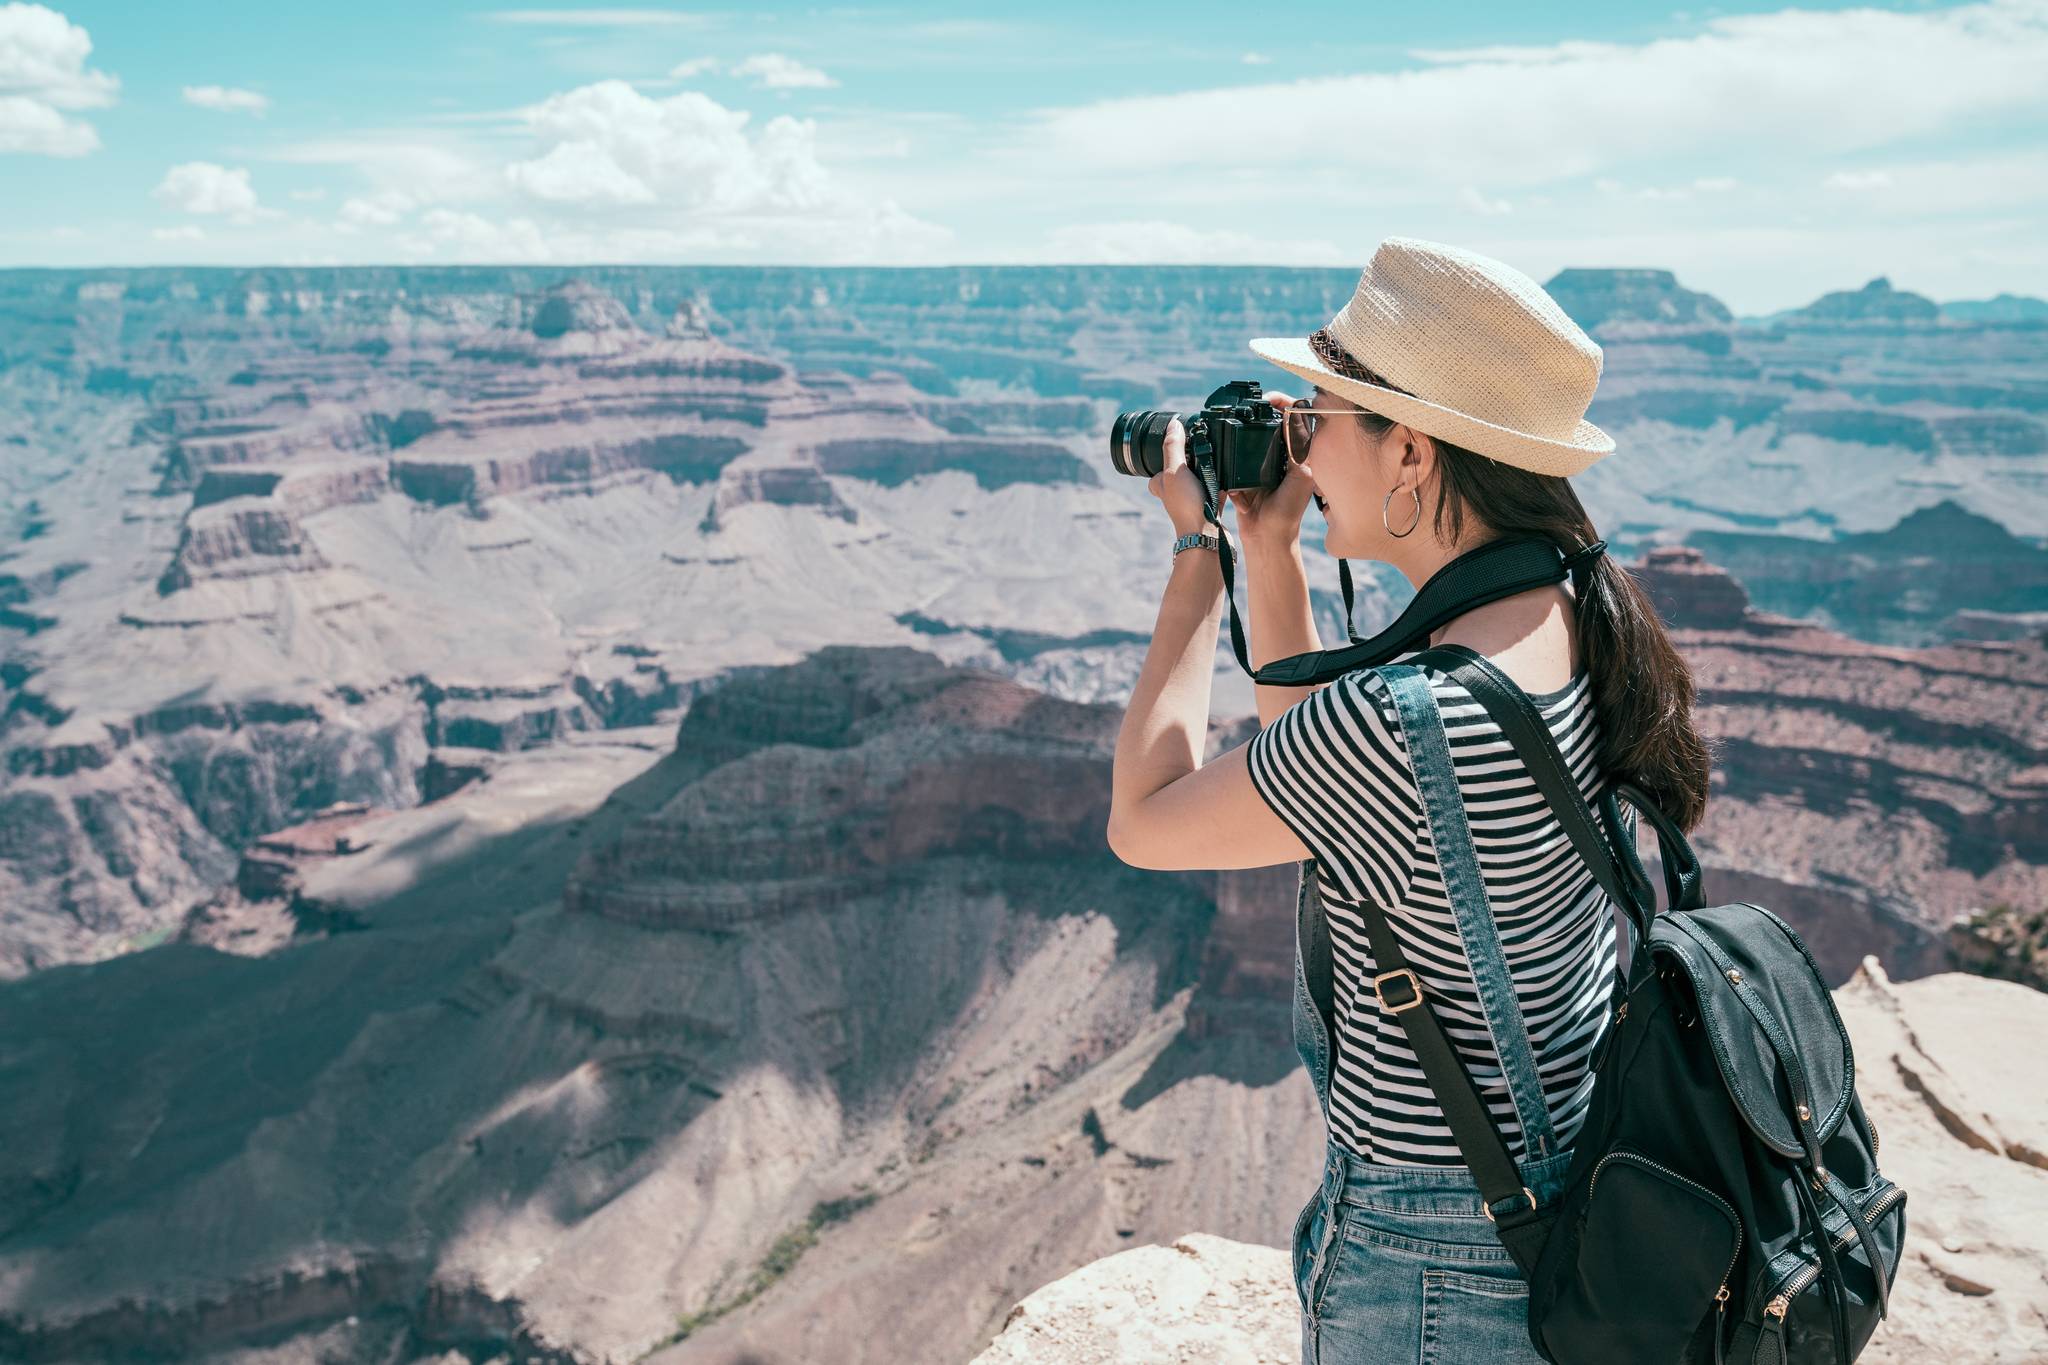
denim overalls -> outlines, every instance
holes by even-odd
[[[1544,1365],[1526,1335],[1527,1285],[1487,1218],[1468,1167],[1370,1163],[1329,1137],[1331,952],[1312,859],[1301,864],[1297,906],[1293,1032],[1326,1120],[1326,1160],[1321,1184],[1295,1221],[1291,1251],[1304,1365],[1433,1365]],[[1533,1055],[1487,900],[1437,703],[1421,666],[1389,663],[1378,668],[1392,693],[1460,933],[1531,1157],[1519,1169],[1540,1206],[1560,1196],[1573,1153],[1558,1148]],[[1358,997],[1358,1009],[1379,1008],[1369,988]]]

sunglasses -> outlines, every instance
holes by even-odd
[[[1355,415],[1356,408],[1326,409],[1309,406],[1321,392],[1311,393],[1309,403],[1297,403],[1286,408],[1283,432],[1288,458],[1297,463],[1306,458],[1321,417]]]

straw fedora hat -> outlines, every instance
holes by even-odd
[[[1254,353],[1372,411],[1498,461],[1544,474],[1568,477],[1615,450],[1613,437],[1584,418],[1602,371],[1603,351],[1532,278],[1496,259],[1439,243],[1395,235],[1382,240],[1345,308],[1310,338],[1266,337],[1248,342]]]

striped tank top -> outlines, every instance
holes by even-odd
[[[1309,694],[1253,737],[1247,758],[1254,788],[1315,857],[1333,953],[1335,1022],[1329,1096],[1332,1136],[1367,1161],[1396,1164],[1463,1164],[1461,1154],[1397,1017],[1380,1009],[1369,982],[1377,970],[1358,905],[1378,904],[1518,1162],[1526,1157],[1523,1139],[1459,937],[1393,702],[1377,673],[1360,668]],[[1560,1150],[1572,1143],[1588,1112],[1594,1076],[1589,1063],[1609,1023],[1609,995],[1616,966],[1614,905],[1574,849],[1521,759],[1485,709],[1449,674],[1423,663],[1440,710],[1482,875],[1540,1075]],[[1531,694],[1591,807],[1606,790],[1596,759],[1597,723],[1585,670],[1559,690]],[[1634,810],[1623,805],[1625,835],[1634,838]],[[1391,662],[1410,663],[1418,649]]]

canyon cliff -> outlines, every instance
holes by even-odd
[[[1111,476],[1100,438],[1118,409],[1195,406],[1222,378],[1258,374],[1242,337],[1319,326],[1355,282],[1347,271],[1116,268],[872,270],[369,268],[0,272],[10,327],[0,377],[0,868],[0,978],[147,947],[226,891],[256,844],[341,803],[393,810],[419,803],[436,773],[598,732],[669,721],[736,667],[792,661],[825,644],[910,644],[1079,701],[1120,698],[1136,672],[1164,570],[1157,510],[1137,480]],[[1619,554],[1691,542],[1736,574],[1758,606],[1887,646],[2040,639],[2048,614],[2043,574],[2041,323],[2027,314],[1897,325],[1814,315],[1742,320],[1668,271],[1572,267],[1548,283],[1607,353],[1593,414],[1622,445],[1575,481]],[[1389,621],[1413,588],[1386,565],[1358,564],[1360,630]],[[1341,638],[1340,602],[1314,517],[1303,530],[1322,637]],[[1250,713],[1250,685],[1227,665],[1215,677],[1218,715]]]
[[[0,988],[0,1354],[37,1361],[137,1352],[223,1360],[257,1336],[291,1336],[338,1360],[464,1347],[544,1359],[961,1359],[989,1341],[1018,1297],[1120,1246],[1191,1229],[1276,1246],[1312,1180],[1322,1133],[1285,1024],[1291,982],[1292,866],[1242,872],[1140,873],[1104,845],[1115,705],[1073,702],[913,649],[828,647],[791,666],[743,668],[663,726],[587,733],[446,773],[438,799],[405,809],[341,805],[268,840],[174,942]],[[1710,822],[1701,846],[1718,900],[1752,894],[1815,932],[1824,962],[1847,947],[1829,936],[1853,893],[1835,890],[1825,864],[1760,862],[1748,832],[1793,817],[1771,800],[1790,779],[1821,812],[1856,810],[1857,769],[1832,775],[1820,760],[1846,723],[1794,703],[1774,768],[1731,782],[1713,818],[1743,836],[1741,872]],[[1661,600],[1721,619],[1687,646],[1743,668],[1748,655],[1801,660],[1796,623],[1774,624],[1677,549],[1644,570]],[[1856,691],[1931,690],[1941,670],[1870,646]],[[1704,667],[1732,737],[1757,724],[1737,704],[1744,690]],[[1887,948],[1920,970],[1937,960],[1931,939],[1901,929]],[[2030,1119],[2000,1127],[1999,1150],[2041,1150]],[[1866,770],[1887,773],[1910,762],[1912,734]],[[1968,788],[1955,782],[1921,799],[1937,810]],[[1211,747],[1243,742],[1243,722],[1224,722]],[[1858,713],[1859,734],[1879,733],[1880,716]],[[1806,882],[1845,900],[1808,903]]]

